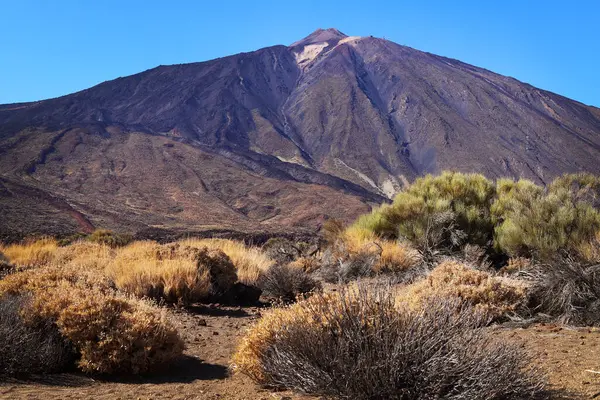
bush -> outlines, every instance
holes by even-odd
[[[14,266],[11,265],[6,258],[1,252],[0,255],[0,279],[1,279],[5,276],[15,271]]]
[[[378,254],[371,252],[352,252],[348,251],[346,245],[342,242],[338,242],[335,247],[329,249],[322,255],[322,266],[317,272],[318,276],[325,281],[331,283],[346,283],[352,280],[373,275],[373,269],[378,259]]]
[[[23,268],[38,267],[49,263],[52,259],[58,247],[57,241],[50,238],[45,238],[26,242],[19,244],[14,244],[3,247],[0,249],[11,264],[18,268]]]
[[[116,293],[107,279],[94,273],[80,271],[70,268],[45,267],[13,274],[0,281],[0,296],[16,296],[31,295],[31,302],[21,311],[25,322],[28,326],[56,326],[63,339],[71,343],[79,356],[78,367],[85,372],[116,374],[141,373],[163,366],[182,353],[183,344],[176,331],[167,321],[164,311],[145,301],[128,298]]]
[[[266,294],[285,302],[291,302],[301,295],[321,290],[321,284],[314,279],[302,269],[290,264],[277,264],[270,268],[269,271],[262,276],[259,282],[259,286],[263,291]]]
[[[347,282],[353,279],[379,274],[390,274],[403,275],[411,269],[422,263],[422,255],[408,243],[399,241],[382,239],[369,232],[356,230],[349,230],[340,235],[336,241],[325,251],[321,258],[321,266],[317,273],[328,282]]]
[[[210,296],[222,294],[230,288],[237,280],[235,267],[225,253],[219,250],[199,249],[187,246],[183,246],[178,243],[167,245],[160,245],[154,242],[136,242],[119,250],[114,260],[107,268],[108,275],[112,278],[119,289],[139,297],[147,297],[172,303],[188,304],[192,302],[207,300]]]
[[[542,264],[530,265],[525,276],[531,283],[531,293],[529,307],[532,312],[547,316],[561,323],[587,326],[600,325],[600,265],[586,263],[570,257],[556,257],[553,261]]]
[[[223,252],[228,256],[235,267],[239,281],[245,285],[256,286],[260,276],[268,270],[272,266],[274,262],[263,252],[259,248],[246,246],[243,242],[225,239],[194,239],[192,238],[178,241],[179,245],[200,249],[205,247],[211,250],[219,250]]]
[[[131,235],[127,234],[118,234],[113,232],[109,230],[102,229],[98,229],[88,236],[87,238],[90,242],[105,245],[112,247],[120,247],[125,246],[130,243],[133,239]]]
[[[363,287],[348,292],[314,296],[290,307],[274,310],[264,316],[250,329],[234,356],[232,367],[235,372],[244,373],[260,384],[275,388],[290,389],[314,395],[334,398],[375,399],[523,399],[542,398],[544,385],[539,373],[529,365],[531,359],[517,345],[492,341],[480,328],[483,318],[471,309],[454,302],[443,301],[433,302],[416,311],[396,310],[391,290],[368,291]]]
[[[301,248],[293,241],[289,239],[279,237],[270,238],[262,247],[264,253],[277,264],[286,264],[293,261],[302,256],[303,253]]]
[[[67,246],[59,247],[56,251],[52,261],[57,265],[70,265],[78,268],[82,270],[93,270],[103,272],[112,261],[115,255],[115,250],[107,245],[80,240],[73,243]]]
[[[497,184],[498,197],[491,209],[495,224],[495,247],[511,256],[535,257],[539,259],[550,259],[559,251],[577,251],[580,246],[591,241],[600,228],[600,214],[590,203],[584,202],[570,190],[558,185],[551,186],[551,190],[547,191],[529,181],[523,180],[516,182],[509,180],[499,180]]]
[[[317,258],[313,257],[301,257],[288,264],[289,265],[300,269],[309,274],[316,272],[321,267],[321,263]]]
[[[565,175],[556,179],[545,189],[527,180],[500,179],[494,184],[480,175],[445,172],[438,176],[428,176],[418,179],[395,197],[393,204],[385,204],[358,218],[341,236],[358,238],[364,241],[374,236],[380,239],[406,238],[420,251],[426,263],[432,264],[438,261],[441,255],[449,255],[468,244],[482,248],[488,257],[498,263],[505,263],[507,256],[534,258],[541,260],[549,260],[558,252],[569,252],[588,261],[600,260],[600,245],[595,237],[600,230],[600,178],[590,174],[577,174]]]
[[[0,348],[0,377],[13,376],[24,376],[33,374],[59,372],[64,371],[74,364],[74,353],[69,343],[62,338],[56,326],[47,322],[31,326],[25,324],[20,314],[28,299],[22,296],[7,295],[0,297]]]
[[[345,224],[341,220],[334,218],[330,218],[324,223],[321,229],[321,234],[326,243],[330,245],[334,244],[343,234],[346,228]]]
[[[419,308],[434,298],[457,298],[473,306],[490,320],[495,320],[504,316],[508,313],[515,312],[520,306],[524,306],[527,301],[527,293],[525,284],[518,280],[492,276],[490,273],[475,270],[464,265],[453,261],[447,261],[439,265],[424,279],[409,286],[400,293],[398,299],[412,308]]]
[[[238,279],[235,267],[230,259],[222,250],[205,248],[198,250],[195,258],[196,264],[199,275],[204,276],[206,270],[210,279],[210,295],[217,297],[229,291]]]
[[[408,239],[422,248],[429,247],[455,247],[465,241],[474,244],[486,245],[491,239],[492,225],[489,210],[495,191],[493,183],[481,175],[445,172],[438,176],[429,175],[418,179],[395,197],[392,205],[378,208],[369,216],[357,221],[358,226],[383,237]],[[431,240],[435,236],[435,241]]]

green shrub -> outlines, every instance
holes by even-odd
[[[589,261],[595,253],[590,247],[600,229],[600,178],[590,174],[570,174],[557,178],[546,189],[528,180],[499,179],[495,184],[480,175],[445,172],[438,176],[428,175],[419,179],[398,194],[391,205],[387,204],[377,207],[369,214],[361,216],[345,231],[346,235],[357,237],[404,238],[409,240],[420,250],[426,261],[435,261],[440,251],[455,251],[467,244],[480,246],[491,255],[490,243],[494,244],[496,255],[535,257],[542,260],[551,258],[557,251],[575,254]]]
[[[94,243],[102,244],[107,245],[113,247],[121,247],[126,245],[130,243],[133,239],[131,235],[127,234],[118,234],[113,232],[109,230],[102,229],[98,229],[88,236],[88,240]]]
[[[384,205],[376,209],[370,214],[360,217],[351,228],[374,233],[381,237],[394,238],[406,238],[421,248],[436,247],[454,247],[464,242],[485,245],[492,239],[492,224],[489,209],[495,193],[494,184],[482,175],[445,172],[438,176],[428,175],[418,179],[395,197],[392,205]]]
[[[580,246],[591,241],[600,227],[600,214],[591,204],[583,200],[583,191],[566,187],[563,183],[569,181],[568,176],[559,179],[546,190],[527,180],[520,180],[516,182],[509,180],[499,180],[497,184],[497,198],[491,208],[495,229],[495,247],[511,256],[534,256],[541,259],[548,259],[559,251],[577,252]]]

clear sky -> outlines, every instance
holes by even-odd
[[[201,61],[277,44],[289,44],[320,28],[334,27],[349,35],[382,37],[407,46],[468,62],[600,108],[600,1],[470,0],[423,1],[411,0],[370,1],[286,0],[269,1],[145,0],[0,0],[0,103],[30,101],[59,96],[87,88],[103,81],[132,74],[160,65]]]

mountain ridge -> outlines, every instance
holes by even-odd
[[[213,228],[220,221],[231,229],[250,230],[313,229],[331,216],[349,219],[392,196],[414,177],[447,169],[483,173],[492,178],[501,176],[524,177],[543,183],[561,173],[583,171],[600,173],[600,109],[460,61],[413,49],[380,38],[348,36],[332,28],[316,31],[289,46],[280,45],[196,63],[160,66],[126,77],[108,81],[69,95],[36,102],[0,105],[0,176],[6,182],[45,191],[74,206],[94,226],[136,230],[152,227],[185,231]],[[0,192],[6,231],[18,230],[15,199],[20,198],[36,221],[26,230],[35,231],[51,215],[64,215],[64,208],[36,209],[25,194],[10,196]],[[132,164],[136,164],[137,181],[130,174]],[[66,232],[80,229],[72,221]],[[303,202],[293,197],[293,193],[303,193]],[[202,203],[213,211],[202,212]],[[137,197],[148,200],[137,204]]]

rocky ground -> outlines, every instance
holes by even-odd
[[[15,399],[157,399],[161,398],[178,399],[309,399],[309,397],[287,392],[275,392],[260,388],[245,376],[230,375],[228,371],[229,360],[244,332],[265,309],[257,307],[225,307],[210,305],[196,307],[186,310],[170,310],[172,318],[182,333],[187,344],[186,356],[181,362],[165,371],[148,377],[122,380],[93,378],[78,374],[61,374],[25,381],[11,381],[0,384],[0,398]],[[553,325],[536,325],[526,328],[504,327],[491,328],[492,334],[502,339],[518,341],[535,353],[537,364],[546,370],[552,387],[563,394],[556,394],[560,398],[591,398],[600,397],[600,373],[590,371],[600,371],[600,330],[593,328],[572,328]]]

